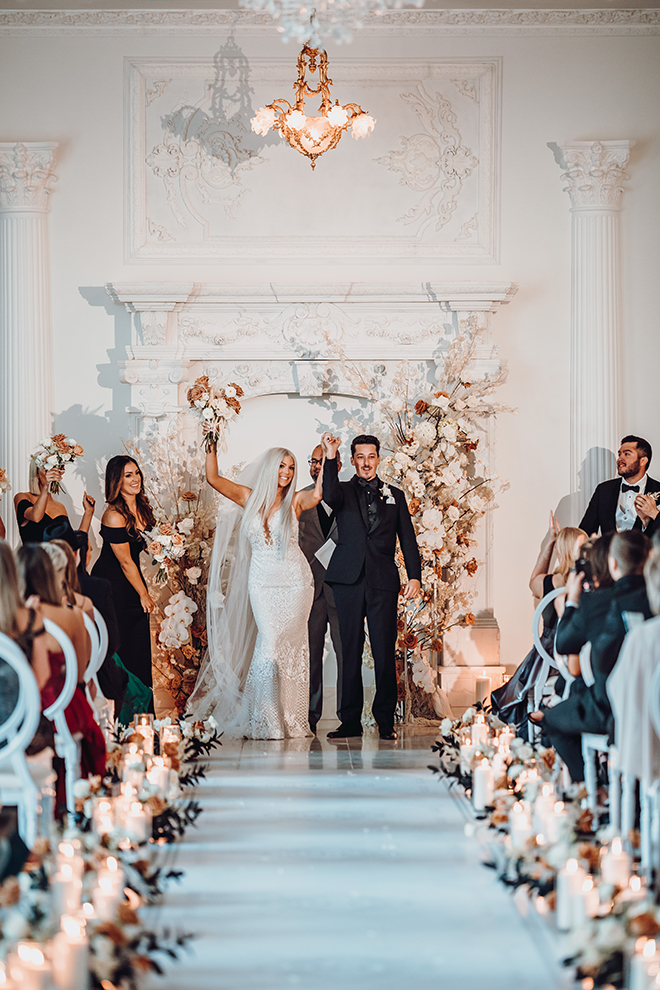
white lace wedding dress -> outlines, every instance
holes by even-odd
[[[245,685],[239,723],[245,736],[254,739],[279,739],[309,736],[309,665],[308,620],[313,602],[313,580],[310,567],[298,544],[298,522],[293,512],[289,543],[284,554],[280,554],[282,539],[281,512],[274,515],[270,529],[271,538],[268,542],[261,520],[255,519],[247,534],[251,545],[251,558],[248,583],[249,597],[258,632],[256,642]]]

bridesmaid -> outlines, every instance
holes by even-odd
[[[125,454],[112,457],[106,468],[105,483],[106,509],[101,520],[102,551],[92,571],[92,576],[106,579],[111,583],[116,610],[120,637],[119,655],[125,667],[148,687],[152,688],[151,645],[149,614],[154,610],[155,604],[146,587],[140,568],[140,553],[147,548],[143,532],[153,528],[156,523],[153,511],[144,490],[142,473],[136,461]]]
[[[67,516],[66,506],[55,500],[50,492],[50,482],[60,482],[64,473],[64,468],[54,468],[47,471],[36,467],[35,461],[30,460],[29,492],[17,493],[14,499],[15,508],[22,544],[43,542],[43,534],[45,529],[54,519]],[[83,517],[79,529],[88,533],[94,512],[95,500],[85,492],[83,499]]]

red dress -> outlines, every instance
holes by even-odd
[[[95,719],[82,687],[77,685],[71,700],[65,711],[66,722],[72,735],[79,733],[83,736],[80,741],[81,753],[81,777],[85,779],[91,774],[104,776],[106,769],[106,750],[104,737]],[[60,696],[65,680],[65,660],[63,652],[48,652],[51,675],[41,691],[42,710],[46,709]],[[57,808],[66,805],[64,775],[57,759],[53,762],[58,771],[57,790]]]

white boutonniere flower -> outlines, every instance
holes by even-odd
[[[381,490],[381,494],[385,499],[387,504],[395,504],[395,500],[389,487],[384,484]]]

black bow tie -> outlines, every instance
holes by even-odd
[[[639,493],[640,489],[639,485],[627,485],[623,482],[621,486],[621,491],[624,492],[632,491],[633,492]]]
[[[368,480],[358,476],[358,482],[363,488],[378,492],[382,484],[381,480],[378,477]]]

